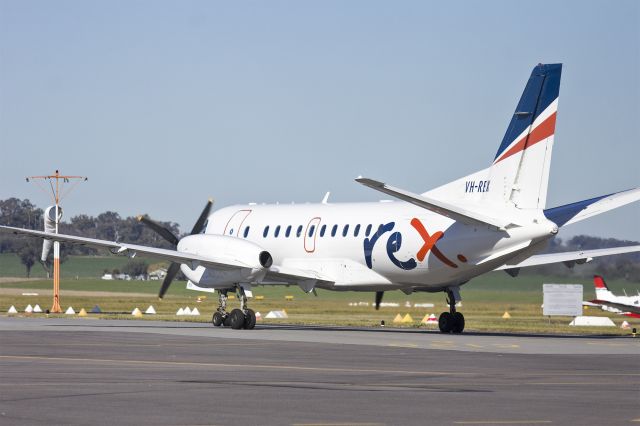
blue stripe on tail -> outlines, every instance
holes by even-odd
[[[494,159],[497,159],[518,136],[557,98],[559,94],[560,79],[562,70],[562,64],[538,64],[533,70],[525,88],[499,148]]]

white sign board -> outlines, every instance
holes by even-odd
[[[577,316],[582,315],[583,286],[575,284],[543,284],[543,315],[548,316],[556,315],[563,316]]]

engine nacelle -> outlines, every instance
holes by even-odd
[[[247,267],[237,268],[225,268],[215,269],[198,266],[193,269],[187,264],[181,264],[181,270],[189,280],[201,287],[220,288],[225,288],[238,283],[247,282],[255,282],[262,279],[273,262],[271,255],[257,244],[235,237],[219,235],[197,234],[180,239],[177,247],[178,251],[205,257],[217,262],[223,263],[227,262],[232,263],[240,262],[247,265]]]

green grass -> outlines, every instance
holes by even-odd
[[[61,266],[61,278],[98,278],[103,275],[104,270],[120,269],[129,262],[129,258],[122,256],[70,256]],[[26,269],[21,263],[19,258],[16,254],[10,253],[2,253],[0,256],[0,277],[26,277]],[[32,268],[31,273],[31,277],[38,278],[46,278],[47,274],[43,267],[37,262]]]
[[[503,273],[491,273],[477,279],[462,287],[463,305],[461,309],[465,316],[468,330],[491,332],[509,332],[626,334],[630,332],[614,328],[577,328],[567,326],[571,319],[563,317],[549,319],[542,316],[542,282],[584,284],[584,300],[595,298],[591,280],[582,280],[535,276],[522,276],[515,279]],[[304,293],[296,286],[254,287],[254,296],[263,295],[264,300],[251,300],[250,307],[264,315],[269,311],[285,309],[289,315],[289,319],[269,321],[275,323],[376,326],[383,320],[391,327],[394,316],[410,313],[416,323],[405,326],[416,327],[425,314],[438,314],[446,309],[443,293],[415,293],[409,296],[398,291],[385,293],[384,302],[397,302],[401,306],[397,308],[383,308],[379,311],[373,310],[373,293],[318,291],[318,296]],[[159,315],[144,318],[189,321],[209,321],[214,310],[217,306],[217,295],[186,290],[184,282],[174,282],[165,299],[159,301],[156,295],[161,282],[119,281],[105,281],[97,279],[61,279],[61,302],[64,308],[72,306],[78,311],[84,307],[87,311],[97,304],[106,312],[131,312],[136,306],[144,311],[152,303]],[[13,304],[21,311],[28,304],[40,304],[43,310],[51,306],[51,296],[21,296],[20,292],[50,290],[52,285],[50,280],[0,284],[0,288],[20,289],[16,295],[0,293],[0,312],[5,312]],[[640,327],[640,321],[613,314],[607,314],[599,309],[590,308],[584,315],[609,316],[619,325],[623,320],[629,321],[633,327]],[[198,317],[178,317],[174,315],[178,308],[183,306],[198,307],[202,315]],[[625,288],[629,294],[637,292],[639,286],[620,281],[612,281],[608,284],[616,293]],[[107,314],[102,317],[134,319],[129,314]],[[434,308],[414,308],[413,303],[434,303]],[[369,306],[350,307],[348,302],[369,302]],[[507,321],[501,318],[506,310],[513,317]],[[70,291],[83,291],[82,295],[64,294]],[[231,300],[230,308],[237,307],[237,300]],[[287,295],[295,296],[293,301],[285,301]],[[206,296],[205,300],[199,303],[196,298]],[[405,307],[405,302],[410,302],[411,307]]]

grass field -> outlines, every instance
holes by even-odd
[[[388,326],[418,327],[425,314],[438,314],[446,309],[443,293],[418,293],[408,296],[398,291],[385,293],[384,301],[400,303],[400,307],[374,310],[372,293],[318,291],[318,296],[303,293],[297,286],[286,287],[254,287],[254,296],[263,296],[263,300],[251,300],[250,307],[264,315],[271,310],[286,310],[289,316],[287,320],[264,320],[277,323],[375,326],[384,320]],[[542,316],[542,283],[575,283],[584,285],[584,299],[589,300],[595,297],[591,281],[535,276],[522,276],[515,279],[503,273],[490,273],[462,287],[463,305],[462,309],[467,323],[466,330],[490,332],[630,334],[628,330],[616,328],[578,328],[567,326],[572,318],[558,317],[551,319]],[[64,309],[72,305],[78,312],[82,307],[89,311],[96,303],[105,312],[112,312],[101,317],[134,319],[129,313],[136,307],[144,310],[152,303],[159,315],[143,317],[146,319],[162,319],[186,321],[209,321],[217,305],[217,295],[186,290],[184,282],[174,282],[165,299],[159,301],[156,296],[160,282],[110,281],[82,278],[78,279],[61,279],[61,303]],[[0,286],[0,311],[5,313],[12,304],[22,311],[27,304],[39,304],[44,309],[51,307],[51,280],[15,282],[5,279]],[[590,308],[584,315],[609,316],[618,325],[625,319],[634,327],[640,326],[640,321]],[[613,291],[635,293],[640,286],[612,280],[609,284]],[[179,307],[197,307],[202,315],[198,317],[176,317],[175,313]],[[392,324],[393,317],[408,313],[413,317],[415,323],[400,325]],[[434,303],[434,308],[413,308],[414,303]],[[349,306],[349,302],[368,302],[369,306]],[[502,319],[503,312],[509,312],[512,319]],[[237,307],[237,300],[232,300],[229,307]],[[25,296],[23,292],[35,293],[39,296]],[[200,303],[196,299],[204,295],[206,299]],[[294,296],[292,301],[284,300],[287,295]]]
[[[71,256],[61,265],[61,278],[98,278],[103,275],[104,270],[120,269],[129,262],[129,258],[122,256]],[[26,277],[26,268],[21,264],[17,255],[12,253],[2,253],[0,256],[0,277]],[[47,274],[43,267],[37,263],[32,268],[31,273],[31,277],[38,278],[46,278]]]

